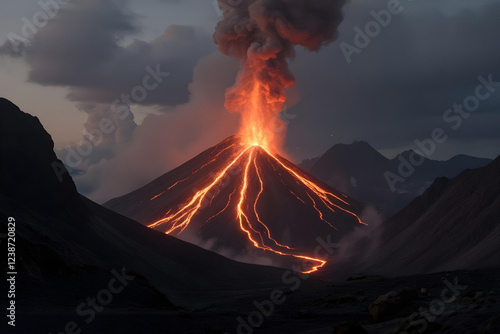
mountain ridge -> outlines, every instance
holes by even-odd
[[[443,176],[451,178],[456,176],[463,170],[485,166],[493,160],[478,158],[465,155],[457,155],[445,161],[432,160],[422,156],[422,163],[418,166],[412,166],[410,156],[417,153],[413,150],[404,151],[390,159],[381,154],[365,141],[359,141],[351,144],[339,144],[335,145],[316,160],[307,171],[321,180],[353,197],[376,206],[387,216],[395,214],[431,185],[435,178]],[[412,169],[410,175],[401,176],[398,170],[403,162]],[[387,179],[388,172],[397,177],[401,177],[402,181],[390,185]],[[305,165],[306,167],[311,165],[311,159]]]

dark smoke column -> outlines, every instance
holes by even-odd
[[[337,36],[337,29],[343,18],[342,9],[347,0],[219,0],[219,5],[223,13],[223,17],[216,27],[214,35],[214,40],[223,54],[240,59],[243,64],[235,85],[226,93],[226,108],[230,111],[242,113],[244,119],[248,109],[249,97],[255,100],[255,94],[260,94],[259,103],[264,113],[259,121],[266,122],[266,114],[280,113],[286,100],[285,89],[294,85],[295,80],[288,67],[288,60],[295,56],[294,46],[299,45],[303,46],[311,51],[317,51],[323,46],[335,40]]]

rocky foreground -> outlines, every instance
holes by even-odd
[[[343,282],[324,282],[298,276],[277,288],[239,291],[214,291],[186,296],[186,306],[167,310],[159,307],[145,309],[137,305],[125,306],[115,302],[97,316],[93,322],[81,328],[84,333],[149,333],[211,334],[256,333],[275,334],[288,333],[313,334],[402,333],[500,333],[500,268],[472,271],[460,271],[396,278],[354,276]],[[66,308],[59,313],[52,310],[50,315],[42,311],[23,316],[22,321],[35,324],[27,333],[40,333],[40,329],[56,329],[61,327],[61,321],[75,316]],[[202,300],[213,300],[212,304]]]

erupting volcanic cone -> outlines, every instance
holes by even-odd
[[[249,144],[239,136],[233,136],[135,192],[108,202],[106,206],[157,230],[182,238],[209,241],[205,246],[213,250],[240,256],[248,254],[266,256],[284,265],[307,261],[300,271],[312,272],[326,263],[313,253],[318,245],[317,238],[337,240],[362,222],[357,216],[362,208],[361,204],[315,179],[282,157],[257,144]]]
[[[210,248],[220,252],[224,250],[236,255],[260,252],[284,262],[302,261],[303,265],[296,270],[307,273],[315,271],[326,264],[317,251],[318,237],[327,237],[336,234],[338,238],[358,224],[363,224],[356,214],[360,209],[359,204],[354,204],[344,195],[320,183],[277,154],[284,143],[285,133],[273,131],[270,126],[284,108],[287,98],[286,89],[294,86],[295,80],[287,62],[295,56],[294,45],[301,45],[312,51],[316,51],[336,38],[338,26],[342,20],[342,9],[346,0],[284,1],[247,1],[227,6],[224,0],[218,0],[223,14],[214,34],[214,40],[222,53],[240,60],[240,69],[234,85],[226,91],[225,107],[228,111],[241,114],[241,126],[238,136],[232,137],[138,191],[109,203],[110,208],[134,218],[152,228],[180,237],[210,240]]]

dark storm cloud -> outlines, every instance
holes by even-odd
[[[64,163],[79,171],[81,178],[86,177],[85,181],[77,184],[84,194],[91,193],[101,185],[99,169],[117,156],[124,147],[132,145],[137,126],[129,106],[114,103],[118,100],[127,104],[160,105],[159,112],[188,102],[191,94],[189,87],[192,80],[195,66],[200,58],[216,50],[210,36],[191,27],[179,26],[168,26],[164,33],[151,41],[131,40],[140,29],[136,24],[137,17],[128,10],[124,1],[104,0],[73,0],[69,6],[61,9],[58,15],[41,28],[18,54],[13,53],[12,45],[0,46],[0,53],[12,56],[23,56],[29,67],[29,81],[42,85],[67,87],[69,91],[67,98],[78,103],[76,107],[87,115],[82,140],[57,152]],[[137,87],[137,92],[147,92],[147,96],[141,100],[134,98],[134,91]]]
[[[339,46],[342,41],[354,45],[354,26],[363,29],[366,23],[373,20],[370,11],[385,9],[388,1],[378,1],[366,5],[351,7],[346,14],[346,21],[341,25],[339,41],[320,54],[311,56],[301,52],[294,67],[298,78],[297,82],[304,98],[291,112],[296,113],[306,108],[315,112],[304,112],[290,125],[289,138],[290,149],[300,146],[307,151],[317,149],[317,143],[325,142],[332,133],[336,141],[367,140],[379,149],[392,149],[411,146],[414,140],[428,137],[435,127],[450,128],[443,120],[444,112],[456,103],[462,103],[467,96],[473,94],[478,82],[477,77],[492,74],[495,80],[500,82],[500,69],[497,62],[500,57],[500,46],[498,42],[500,3],[492,4],[480,9],[463,11],[451,16],[428,10],[416,10],[407,3],[402,2],[406,7],[401,14],[392,16],[392,22],[379,33],[361,53],[352,55],[352,63],[348,64]],[[480,108],[468,119],[464,120],[461,129],[448,131],[450,138],[458,143],[486,138],[500,143],[500,133],[487,124],[500,125],[500,88],[492,97],[481,103]],[[482,154],[479,150],[468,154]],[[315,128],[314,134],[309,132],[310,128]],[[329,144],[325,144],[321,150],[325,150]],[[317,121],[318,116],[323,122]]]
[[[143,82],[147,67],[170,73],[169,79],[162,83],[161,88],[151,92],[143,104],[174,105],[187,102],[189,97],[187,87],[192,77],[194,65],[199,58],[214,49],[208,38],[190,27],[170,26],[162,35],[150,42],[136,40],[126,47],[122,46],[124,37],[136,33],[138,29],[134,24],[135,17],[117,2],[109,0],[100,1],[96,0],[87,1],[75,0],[72,7],[62,10],[60,14],[46,25],[34,38],[31,45],[26,52],[26,59],[31,68],[28,80],[44,85],[70,87],[69,99],[77,101],[110,103]]]

